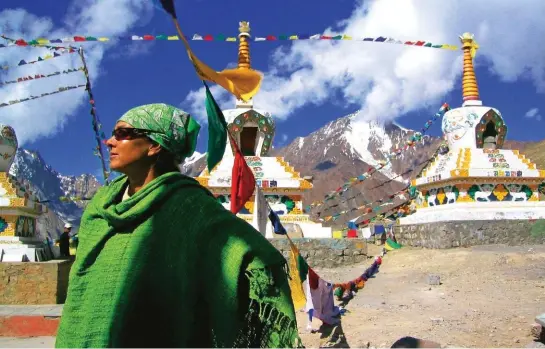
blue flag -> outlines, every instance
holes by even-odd
[[[270,210],[269,214],[269,218],[272,224],[273,228],[273,229],[276,234],[287,235],[287,231],[285,229],[282,225],[278,216],[273,210]]]

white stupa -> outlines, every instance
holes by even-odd
[[[312,189],[311,177],[303,177],[282,157],[275,157],[269,156],[275,133],[275,122],[268,112],[254,108],[252,100],[246,102],[238,100],[235,108],[223,111],[229,130],[235,139],[255,177],[257,186],[261,188],[270,206],[278,215],[282,224],[306,238],[328,238],[332,236],[331,228],[325,227],[310,220],[309,215],[304,214],[302,196],[304,191]],[[232,169],[234,161],[234,154],[228,139],[225,154],[221,162],[210,172],[206,169],[196,178],[201,184],[209,189],[223,205],[226,209],[230,209],[230,197]],[[250,27],[248,22],[240,22],[238,69],[251,69],[249,50]],[[255,201],[255,195],[246,204],[238,216],[253,225]],[[273,238],[272,224],[268,221],[266,231],[266,237]]]
[[[43,213],[47,212],[47,207],[39,203],[36,196],[30,190],[30,186],[23,184],[8,172],[14,160],[18,146],[17,138],[14,129],[7,125],[0,125],[0,262],[44,261],[52,257],[46,250],[44,243],[39,239],[37,231],[37,218]]]
[[[440,150],[434,161],[424,168],[420,175],[411,183],[418,188],[417,212],[399,220],[400,225],[438,222],[472,220],[529,219],[545,219],[545,196],[539,192],[539,188],[545,180],[545,170],[538,169],[534,163],[516,150],[502,149],[507,133],[507,126],[499,111],[492,107],[484,106],[480,99],[473,64],[473,57],[478,46],[474,42],[473,35],[466,33],[461,36],[464,61],[462,84],[464,101],[462,107],[450,110],[443,116],[442,129],[446,143]]]

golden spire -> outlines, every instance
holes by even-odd
[[[474,35],[469,33],[464,33],[459,37],[461,41],[462,45],[463,55],[463,67],[462,88],[464,105],[466,101],[480,101],[479,92],[473,64],[473,59],[479,46],[474,39]]]
[[[249,48],[250,30],[250,23],[245,21],[241,21],[243,22],[239,22],[239,41],[238,64],[238,69],[251,69],[250,58]]]

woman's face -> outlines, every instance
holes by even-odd
[[[121,121],[116,124],[113,136],[107,140],[106,144],[110,149],[110,169],[126,174],[141,170],[144,171],[148,169],[152,163],[152,156],[159,152],[160,147],[152,143],[150,139],[146,137],[145,133],[134,131],[133,127],[125,122]]]

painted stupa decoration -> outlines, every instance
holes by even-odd
[[[283,157],[271,157],[270,153],[275,135],[275,123],[273,117],[266,111],[254,108],[253,98],[248,101],[237,100],[234,109],[223,110],[229,131],[244,155],[247,162],[254,174],[257,186],[261,188],[270,206],[279,215],[282,223],[298,223],[302,228],[304,234],[309,235],[307,225],[319,229],[328,229],[330,236],[330,228],[322,228],[311,221],[303,212],[302,193],[312,188],[311,181],[303,178]],[[206,169],[196,178],[201,184],[209,189],[226,209],[230,209],[230,198],[232,167],[234,160],[234,152],[228,140],[224,157],[220,163],[210,172]],[[251,69],[250,50],[249,52],[250,30],[249,22],[240,22],[239,31],[238,69]],[[251,197],[239,214],[240,217],[251,223],[253,218],[255,197]]]
[[[507,135],[508,128],[499,110],[492,107],[484,106],[480,96],[473,61],[478,47],[472,34],[466,33],[460,36],[463,53],[463,63],[462,86],[463,102],[462,107],[450,110],[443,116],[442,129],[445,142],[438,151],[433,161],[427,165],[412,183],[418,190],[417,207],[424,208],[447,205],[456,205],[462,203],[478,203],[484,205],[495,202],[512,203],[545,201],[544,196],[539,193],[545,179],[545,170],[537,168],[536,164],[517,150],[502,149]]]

